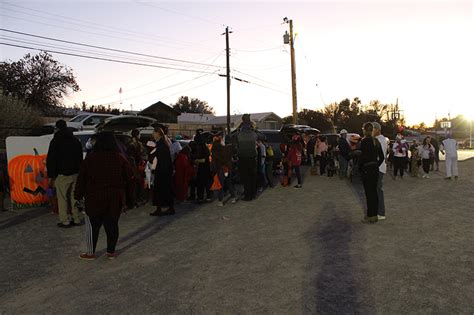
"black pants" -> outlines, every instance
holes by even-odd
[[[398,173],[398,171],[400,172],[400,176],[403,177],[404,173],[406,157],[396,157],[395,155],[394,159],[393,164],[394,162],[394,176],[396,177]]]
[[[198,200],[203,200],[204,198],[204,192],[206,192],[206,198],[210,199],[212,196],[210,189],[210,188],[212,181],[209,165],[203,165],[199,166],[197,175],[196,179],[197,193]]]
[[[320,175],[323,175],[325,173],[327,161],[326,162],[326,157],[324,156],[320,156],[316,157],[318,158],[320,166]]]
[[[423,171],[427,174],[429,174],[431,161],[430,159],[422,159],[422,163]]]
[[[377,191],[378,171],[378,167],[370,170],[364,170],[362,174],[362,179],[366,197],[367,207],[367,217],[372,217],[377,216],[378,212],[378,195]]]
[[[255,198],[256,194],[257,167],[256,158],[240,158],[239,161],[240,178],[242,183],[244,187],[244,195],[245,199],[251,199]]]
[[[104,216],[90,216],[86,222],[86,241],[88,248],[89,255],[95,253],[100,230],[100,229],[103,224],[107,237],[107,253],[114,253],[117,242],[119,236],[118,217]]]

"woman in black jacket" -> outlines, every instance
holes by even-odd
[[[361,174],[366,197],[367,203],[367,214],[362,221],[364,223],[374,223],[378,221],[377,212],[378,214],[378,206],[377,183],[379,170],[379,166],[384,162],[384,155],[380,144],[378,140],[372,136],[373,130],[373,126],[370,122],[363,125],[364,138],[361,142],[361,155],[359,158],[359,169]]]
[[[152,170],[154,169],[153,203],[156,207],[156,210],[149,215],[154,216],[175,215],[174,204],[174,196],[172,187],[173,183],[172,177],[173,175],[173,165],[170,152],[170,149],[165,137],[163,130],[159,127],[155,127],[153,134],[153,136],[156,142],[156,150],[154,154]],[[166,206],[170,208],[166,211],[162,212],[161,207]]]

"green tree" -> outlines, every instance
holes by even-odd
[[[3,89],[4,95],[12,95],[23,100],[29,105],[45,113],[61,105],[62,98],[70,92],[75,92],[80,90],[71,68],[63,65],[53,59],[51,55],[46,52],[42,52],[36,55],[27,54],[21,59],[15,62],[8,61],[0,64],[0,85]]]
[[[327,118],[323,112],[306,109],[304,109],[298,113],[298,119],[300,124],[304,124],[317,129],[324,133],[329,133],[333,131],[334,127],[331,121]]]
[[[176,110],[182,113],[195,113],[210,114],[214,114],[214,110],[207,102],[194,98],[189,99],[189,97],[187,96],[181,96],[178,100],[172,107]]]

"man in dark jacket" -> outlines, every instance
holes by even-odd
[[[350,158],[349,154],[350,152],[350,148],[346,138],[347,136],[347,132],[344,128],[340,132],[340,137],[338,145],[339,149],[339,177],[342,179],[347,177],[347,175],[348,163]]]
[[[244,201],[249,201],[256,197],[257,162],[257,151],[256,146],[257,136],[250,118],[250,114],[244,114],[242,118],[242,122],[239,128],[238,141],[238,150],[237,150],[239,161],[240,178],[244,187]]]
[[[50,186],[55,186],[58,202],[59,220],[58,227],[65,228],[81,225],[82,221],[81,216],[71,193],[74,191],[76,181],[83,158],[82,146],[80,142],[67,127],[65,120],[58,120],[56,123],[56,132],[53,139],[50,144],[47,157],[47,170],[50,181]],[[69,201],[74,201],[71,205],[72,219],[68,212]]]

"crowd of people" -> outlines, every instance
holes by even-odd
[[[213,133],[211,141],[202,129],[198,129],[190,142],[184,145],[168,136],[168,130],[165,125],[155,124],[152,135],[154,139],[145,143],[141,141],[139,130],[132,130],[130,141],[118,141],[113,132],[101,132],[91,137],[86,145],[87,154],[84,160],[81,142],[68,130],[65,121],[59,120],[56,124],[56,132],[50,145],[47,157],[47,167],[50,186],[55,188],[58,205],[59,220],[58,227],[63,228],[86,225],[87,251],[79,256],[83,259],[96,259],[95,252],[100,229],[103,225],[107,236],[107,256],[111,259],[116,257],[115,249],[119,234],[119,219],[123,211],[149,203],[155,207],[150,216],[171,216],[176,213],[175,203],[194,202],[200,204],[217,200],[218,206],[253,200],[265,189],[274,187],[277,174],[281,186],[290,186],[294,174],[296,178],[295,190],[302,188],[303,182],[301,166],[306,163],[311,167],[310,175],[333,176],[338,173],[341,179],[350,178],[357,173],[362,180],[367,202],[367,214],[363,220],[364,223],[374,223],[385,218],[383,187],[384,176],[391,168],[394,178],[402,178],[407,171],[413,176],[418,176],[420,166],[423,171],[422,177],[427,178],[434,165],[438,169],[439,153],[446,154],[447,178],[458,178],[456,141],[448,137],[438,146],[436,141],[428,137],[419,145],[415,140],[410,144],[399,134],[392,144],[381,133],[381,126],[377,123],[366,123],[363,127],[363,137],[348,138],[348,132],[342,129],[338,141],[330,142],[326,137],[317,135],[294,134],[280,144],[281,160],[276,161],[274,149],[258,133],[247,113],[235,132],[224,136],[223,132]],[[240,184],[244,189],[240,195],[235,184]]]

